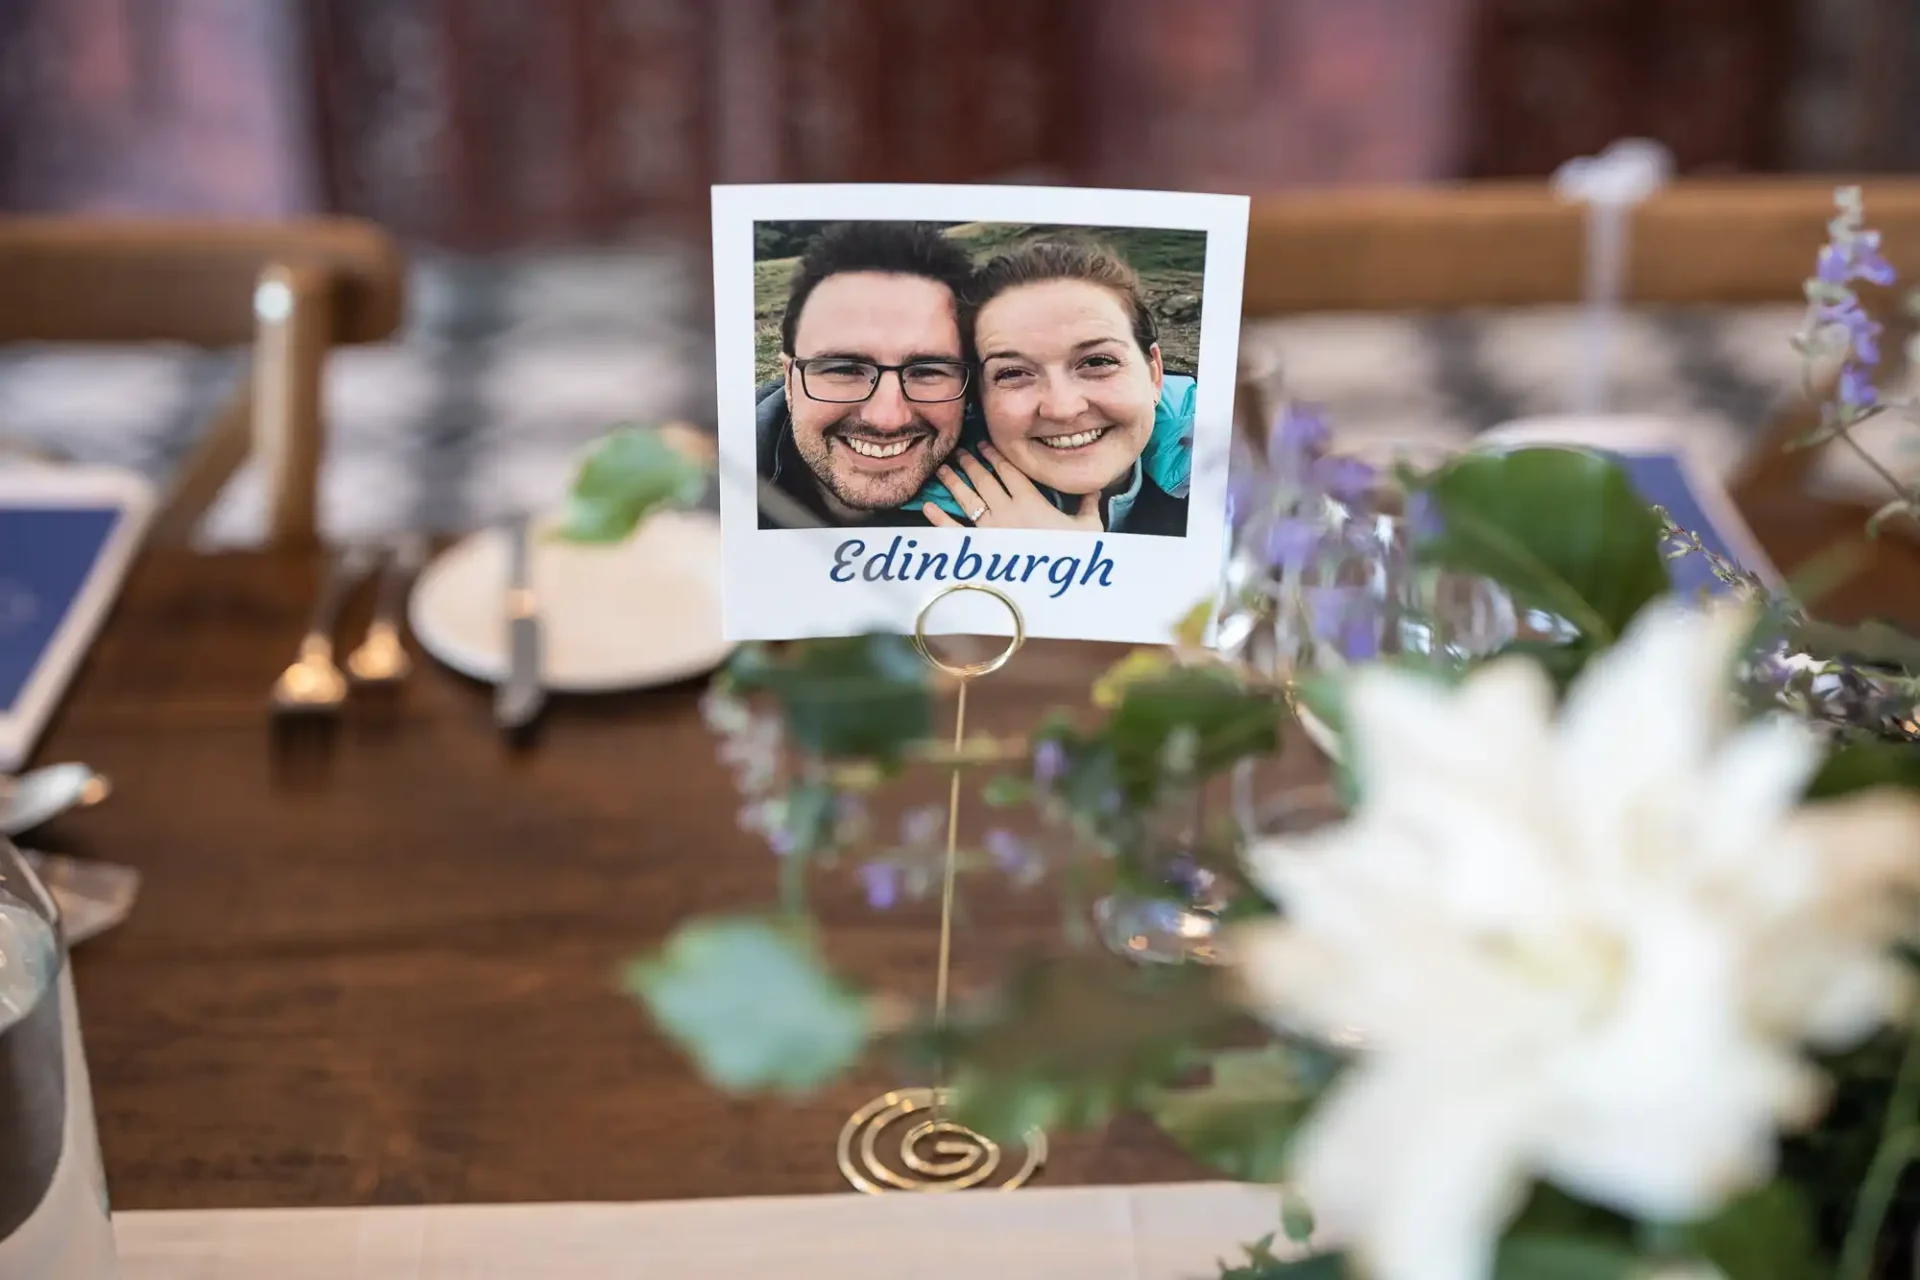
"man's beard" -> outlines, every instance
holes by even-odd
[[[854,414],[826,427],[818,437],[804,438],[795,433],[795,446],[827,497],[851,511],[874,512],[900,508],[921,490],[952,448],[942,444],[939,431],[923,417],[916,416],[909,426],[883,431],[870,428]],[[850,462],[837,471],[836,463],[855,450],[846,437],[857,435],[870,447],[890,448],[906,442],[910,445],[899,466],[879,473],[859,469]]]

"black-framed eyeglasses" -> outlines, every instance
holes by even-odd
[[[882,365],[867,361],[832,357],[815,357],[795,360],[806,396],[818,402],[851,404],[867,401],[877,388],[881,377],[890,372],[897,374],[904,398],[915,403],[938,403],[958,400],[965,395],[971,371],[966,361],[924,360],[898,365]]]

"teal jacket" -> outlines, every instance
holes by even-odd
[[[1190,483],[1195,416],[1196,379],[1182,374],[1163,375],[1162,394],[1156,407],[1154,427],[1138,465],[1146,480],[1172,498],[1185,499]],[[965,514],[943,483],[933,478],[905,507],[918,511],[923,503],[932,502],[952,516],[961,517]],[[987,437],[978,415],[968,414],[957,448],[972,448],[976,453]],[[1067,509],[1063,497],[1042,486],[1037,486],[1059,507]]]

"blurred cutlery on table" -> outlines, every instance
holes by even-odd
[[[410,673],[411,662],[400,636],[399,618],[409,584],[424,562],[427,546],[425,536],[407,535],[398,539],[388,548],[381,575],[374,615],[364,639],[347,657],[347,670],[356,682],[368,685],[388,685],[398,683]]]
[[[542,679],[542,644],[541,621],[532,581],[532,547],[536,526],[529,515],[516,516],[506,528],[509,542],[504,603],[507,665],[493,705],[496,723],[505,730],[521,729],[536,719],[546,700]]]
[[[353,589],[372,567],[373,555],[366,547],[356,546],[333,552],[317,597],[311,620],[295,661],[285,669],[271,690],[271,704],[276,711],[298,713],[330,713],[338,710],[347,696],[347,680],[334,660],[334,635],[342,609]]]
[[[109,779],[83,764],[64,763],[41,767],[13,777],[0,776],[0,836],[15,836],[37,827],[71,809],[89,807],[107,798],[111,791]]]

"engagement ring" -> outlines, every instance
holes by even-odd
[[[988,507],[984,504],[975,511],[969,513],[967,518],[971,522],[977,523],[982,516],[987,513]]]

